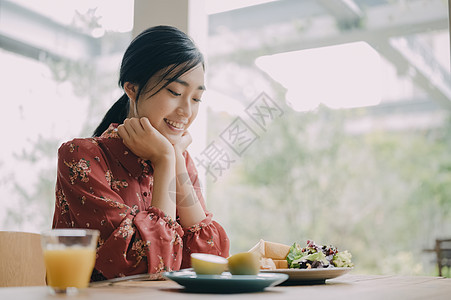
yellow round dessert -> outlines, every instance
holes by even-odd
[[[196,274],[205,275],[219,275],[226,270],[228,262],[226,258],[210,254],[200,253],[191,253],[191,264]]]
[[[253,252],[244,252],[238,253],[233,255],[228,258],[228,268],[231,274],[236,275],[255,275],[259,273],[260,267],[260,258],[258,254]]]

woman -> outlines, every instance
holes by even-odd
[[[77,139],[64,143],[59,150],[55,211],[53,223],[53,228],[93,228],[101,231],[92,281],[149,272],[158,276],[161,272],[190,267],[190,253],[201,252],[227,257],[229,253],[229,240],[224,230],[206,210],[194,164],[186,149],[192,140],[187,130],[196,117],[204,88],[204,58],[190,38],[178,29],[168,26],[158,26],[147,29],[133,40],[124,55],[121,65],[119,83],[125,94],[111,107],[94,133],[94,138]]]

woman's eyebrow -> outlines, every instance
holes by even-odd
[[[190,85],[189,83],[185,81],[178,78],[174,80],[174,81],[183,85],[184,86],[189,87]],[[207,88],[203,85],[199,85],[197,89],[205,91],[206,89]]]

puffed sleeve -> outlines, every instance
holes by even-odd
[[[187,151],[184,154],[188,173],[199,200],[206,214],[206,218],[199,223],[187,228],[183,228],[184,234],[182,238],[184,243],[183,254],[183,258],[181,268],[186,268],[190,267],[190,253],[205,253],[228,257],[230,244],[228,237],[223,227],[217,222],[212,219],[212,213],[206,210],[206,207],[199,182],[198,175],[195,165]]]
[[[150,207],[146,210],[138,211],[136,207],[129,207],[121,196],[112,189],[108,180],[110,170],[101,149],[93,139],[76,139],[61,146],[58,153],[58,166],[56,190],[56,201],[53,228],[85,228],[96,229],[100,230],[100,236],[95,267],[106,278],[111,278],[149,272],[158,274],[164,271],[179,270],[182,259],[182,241],[183,231],[180,225],[157,208]]]

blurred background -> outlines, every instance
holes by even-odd
[[[144,28],[159,24],[175,25],[190,34],[205,54],[207,61],[206,93],[203,99],[201,112],[192,133],[195,140],[190,150],[200,172],[208,208],[226,229],[231,240],[231,253],[248,250],[261,239],[288,244],[310,240],[350,250],[358,273],[437,275],[434,247],[436,239],[451,238],[451,109],[450,52],[448,2],[443,0],[245,0],[241,1],[161,0],[62,0],[0,0],[0,74],[4,112],[0,161],[0,230],[40,232],[52,226],[57,150],[61,143],[75,137],[89,137],[107,110],[122,93],[117,84],[120,60],[131,39]]]

